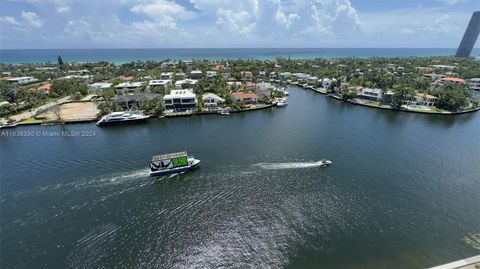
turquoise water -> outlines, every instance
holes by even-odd
[[[254,48],[250,49],[246,48],[231,48],[227,49],[78,49],[12,50],[0,50],[0,63],[12,64],[21,63],[42,63],[51,62],[56,63],[57,59],[57,55],[61,55],[64,61],[71,62],[81,62],[104,61],[120,64],[135,61],[139,61],[156,60],[157,61],[169,59],[175,60],[204,59],[212,60],[227,59],[273,59],[280,57],[295,59],[329,58],[340,57],[371,57],[375,56],[394,57],[423,56],[442,56],[455,55],[456,48]],[[471,55],[480,55],[480,49],[476,48]]]
[[[479,254],[477,250],[462,240],[471,233],[480,233],[480,113],[451,116],[398,113],[351,105],[293,86],[287,90],[291,93],[289,106],[227,116],[213,115],[171,119],[153,119],[145,124],[98,129],[94,123],[57,126],[33,126],[17,128],[16,131],[43,131],[54,133],[64,131],[95,132],[95,137],[0,137],[0,239],[0,268],[200,268],[373,268],[398,269],[423,268]],[[148,162],[153,154],[187,150],[203,161],[198,169],[179,176],[154,180],[148,177]],[[323,158],[332,159],[333,165],[326,168],[317,167],[314,162]]]

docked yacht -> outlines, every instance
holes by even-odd
[[[285,97],[281,98],[276,98],[275,102],[276,106],[280,107],[284,107],[284,106],[288,105],[288,99]]]
[[[200,160],[194,158],[194,156],[188,156],[187,152],[183,151],[184,152],[180,152],[153,156],[152,161],[150,161],[150,176],[157,176],[162,175],[182,173],[188,170],[198,167]]]
[[[137,112],[133,112],[127,111],[129,112],[114,112],[104,116],[95,124],[100,127],[107,126],[115,125],[130,124],[135,123],[142,122],[148,119],[151,116],[144,115],[141,113]]]

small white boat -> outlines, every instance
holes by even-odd
[[[225,115],[229,115],[231,114],[227,111],[223,111],[218,114]]]
[[[280,107],[284,107],[284,106],[288,105],[288,102],[280,102],[276,103],[276,106]]]
[[[332,161],[325,159],[323,159],[317,162],[318,163],[323,167],[325,167],[333,163],[332,162]]]
[[[180,152],[153,156],[152,160],[149,165],[150,167],[150,176],[155,176],[171,174],[175,174],[182,173],[188,170],[195,168],[199,166],[200,160],[194,158],[194,156],[188,156],[187,152],[183,151],[185,152]]]

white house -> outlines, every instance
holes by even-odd
[[[106,89],[111,87],[112,83],[104,83],[99,82],[91,84],[88,86],[90,90]]]
[[[480,91],[480,78],[473,78],[468,81],[468,85],[470,89]]]
[[[308,77],[307,81],[309,85],[312,85],[316,86],[318,83],[319,79],[315,76],[311,76],[309,77]]]
[[[144,86],[142,82],[124,82],[122,83],[121,83],[116,86],[115,87],[115,92],[118,94],[134,93],[138,91],[139,91],[140,87]]]
[[[215,78],[217,76],[217,72],[215,71],[207,71],[206,74],[207,78]]]
[[[175,73],[175,79],[178,80],[184,80],[186,78],[186,74],[184,73]]]
[[[165,80],[171,80],[173,76],[173,72],[164,72],[166,73],[162,73],[160,76],[160,79]]]
[[[20,77],[8,78],[7,81],[11,83],[22,84],[26,84],[33,83],[39,80],[34,77],[28,76],[23,76],[25,77]]]
[[[171,85],[172,85],[172,81],[168,79],[160,79],[158,80],[150,80],[149,82],[149,86],[152,87],[159,87],[165,89],[169,88],[167,87]]]
[[[225,99],[222,98],[215,94],[211,93],[206,93],[201,97],[203,97],[203,101],[205,106],[213,107],[214,106],[220,106],[224,104],[225,103]]]
[[[382,89],[363,88],[360,93],[358,97],[364,99],[375,101],[381,101],[383,96],[383,92]]]
[[[190,78],[195,79],[201,79],[203,75],[202,71],[200,70],[192,70],[190,73]]]
[[[179,80],[175,82],[175,88],[178,89],[184,89],[193,88],[193,86],[199,81],[192,79],[186,79],[182,80]]]
[[[332,79],[326,78],[325,77],[322,81],[322,88],[329,88],[332,83],[336,83],[338,81],[334,78]]]
[[[424,93],[417,93],[414,97],[416,104],[433,107],[435,104],[435,103],[438,98],[434,96]]]
[[[290,78],[292,74],[289,72],[283,72],[278,74],[278,79],[281,80],[286,80]]]
[[[170,94],[164,96],[163,99],[166,108],[169,109],[183,110],[195,108],[197,104],[197,99],[195,94],[192,89],[183,89],[181,90],[172,90]]]

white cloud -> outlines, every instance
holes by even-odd
[[[186,10],[184,6],[180,5],[173,1],[161,0],[156,0],[147,4],[142,4],[134,5],[131,9],[132,12],[137,13],[145,14],[149,16],[153,19],[159,18],[162,19],[165,17],[170,17],[170,18],[174,17],[180,19],[190,19],[194,17],[194,13],[190,11]]]
[[[70,11],[70,7],[68,6],[60,6],[56,8],[57,12],[61,13],[65,13]]]
[[[217,12],[217,20],[216,25],[218,29],[227,31],[234,35],[237,34],[246,34],[250,32],[254,28],[256,24],[255,22],[251,22],[251,18],[250,14],[246,11],[235,12],[229,9],[220,8]]]
[[[42,21],[40,20],[35,12],[27,11],[22,11],[21,14],[22,19],[29,25],[35,28],[40,28],[42,25]]]
[[[370,10],[359,13],[350,0],[142,0],[104,0],[95,2],[74,0],[7,0],[19,6],[16,11],[2,12],[0,19],[0,42],[14,48],[21,40],[24,46],[32,46],[32,40],[36,41],[34,46],[97,47],[142,47],[146,46],[173,47],[307,47],[346,46],[396,47],[409,46],[456,46],[464,31],[472,11],[464,11],[465,5],[458,9],[455,4],[464,3],[469,0],[437,0],[436,8],[428,8],[420,5],[409,9],[385,11]],[[31,6],[31,10],[25,10],[25,6]],[[474,6],[471,0],[469,5]]]
[[[14,17],[8,16],[3,16],[5,17],[0,17],[0,23],[13,26],[21,26],[21,25]]]
[[[439,1],[449,5],[455,5],[461,3],[466,3],[470,1],[468,0],[437,0]]]
[[[290,26],[294,21],[299,19],[300,17],[298,14],[294,13],[285,14],[284,12],[279,9],[278,8],[275,14],[275,19],[277,22],[278,23],[286,27],[287,28],[291,27]]]

